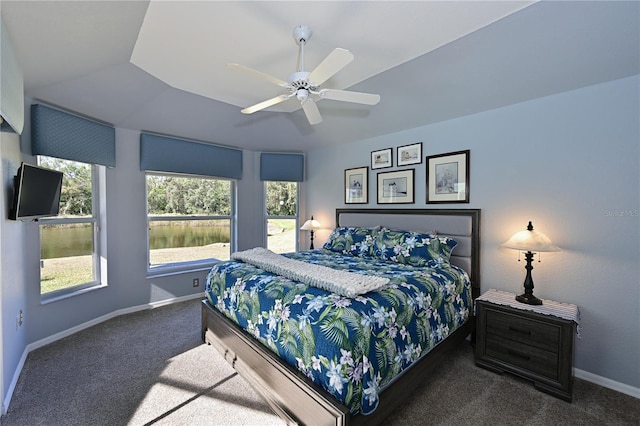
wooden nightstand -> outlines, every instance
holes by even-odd
[[[515,299],[515,294],[491,290],[476,299],[476,317],[477,325],[475,359],[477,365],[499,373],[508,372],[532,380],[536,388],[569,402],[572,400],[573,376],[574,338],[579,315],[578,306],[544,300],[543,305],[537,306],[519,303]]]

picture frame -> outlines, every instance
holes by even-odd
[[[393,150],[390,148],[374,151],[371,152],[371,169],[380,169],[385,168],[392,167],[393,163]]]
[[[415,169],[408,169],[399,171],[383,172],[377,173],[377,204],[411,204],[415,202]]]
[[[344,174],[345,204],[368,204],[368,178],[369,168],[366,166],[364,167],[345,169]]]
[[[422,163],[422,142],[397,147],[397,166],[402,166]]]
[[[469,166],[470,150],[459,151],[436,155],[426,157],[427,167],[426,179],[427,193],[426,203],[469,203],[469,194],[470,184]]]

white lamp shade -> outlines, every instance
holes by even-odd
[[[309,231],[318,229],[322,226],[321,225],[318,221],[314,219],[311,219],[306,221],[300,229],[302,230]]]
[[[533,229],[518,232],[512,236],[509,240],[502,244],[503,247],[524,251],[539,252],[551,252],[560,251],[560,248],[555,245],[546,235]]]

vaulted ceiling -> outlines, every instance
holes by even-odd
[[[254,150],[303,152],[331,144],[340,144],[434,123],[640,73],[640,9],[638,1],[622,2],[531,1],[317,2],[189,1],[1,1],[0,10],[23,70],[26,96],[127,129],[148,131]],[[381,103],[371,106],[326,100],[317,102],[324,122],[311,127],[295,99],[247,116],[239,110],[284,92],[277,85],[228,69],[227,63],[238,63],[283,80],[297,68],[298,48],[291,34],[296,25],[309,25],[313,33],[305,49],[305,68],[310,71],[337,46],[351,51],[356,59],[326,82],[326,87],[381,94]]]

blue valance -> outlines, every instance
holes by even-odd
[[[205,143],[174,138],[152,134],[142,133],[140,137],[140,170],[190,174],[238,179],[242,179],[242,150],[217,146]]]
[[[262,153],[260,161],[260,179],[263,181],[279,181],[302,182],[304,179],[304,156],[300,154],[274,153]]]
[[[115,154],[115,128],[98,122],[38,104],[32,104],[31,109],[31,146],[33,155],[42,155],[93,164],[99,164],[114,168],[116,163]]]

